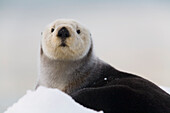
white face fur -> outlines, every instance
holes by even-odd
[[[44,32],[43,31],[42,45],[43,53],[44,51],[45,55],[51,59],[58,60],[77,60],[83,58],[88,52],[90,48],[91,44],[91,38],[90,33],[87,29],[77,22],[73,20],[65,19],[59,19],[48,25]],[[66,41],[64,41],[67,46],[61,46],[62,42],[62,38],[57,35],[59,30],[64,27],[68,30],[68,31],[70,35],[69,37],[64,40]]]

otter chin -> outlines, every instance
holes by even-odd
[[[53,88],[57,88],[62,91],[70,95],[77,102],[87,107],[98,111],[102,110],[106,113],[170,113],[170,95],[165,92],[152,82],[141,77],[136,75],[120,71],[116,69],[107,63],[99,59],[93,52],[93,43],[90,31],[85,27],[81,24],[74,20],[68,19],[58,19],[47,26],[44,31],[42,35],[41,43],[40,48],[41,48],[40,55],[40,67],[38,79],[37,83],[37,87],[41,85],[46,87]]]
[[[43,33],[42,44],[42,48],[44,52],[45,55],[52,59],[59,60],[77,60],[82,58],[86,55],[90,48],[91,44],[91,39],[89,30],[77,22],[73,20],[56,20],[47,26]]]

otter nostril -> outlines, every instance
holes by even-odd
[[[68,38],[70,36],[69,32],[66,27],[62,27],[58,32],[57,36],[61,38]]]

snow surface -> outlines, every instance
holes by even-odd
[[[57,89],[53,89],[44,87],[40,87],[35,91],[27,91],[27,94],[23,96],[23,97],[19,99],[19,101],[12,106],[7,109],[8,110],[3,113],[103,113],[102,111],[98,112],[84,107],[81,105],[77,103],[68,95],[64,93]]]

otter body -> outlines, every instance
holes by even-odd
[[[103,61],[96,57],[93,52],[93,45],[91,35],[88,29],[83,26],[77,22],[73,20],[69,20],[61,19],[62,20],[57,20],[48,26],[43,33],[43,37],[41,43],[40,66],[40,73],[38,79],[37,87],[41,85],[52,88],[57,88],[69,94],[76,101],[81,104],[87,107],[91,108],[95,110],[102,110],[106,113],[170,113],[170,95],[165,92],[153,83],[141,77],[131,74],[119,71]]]

